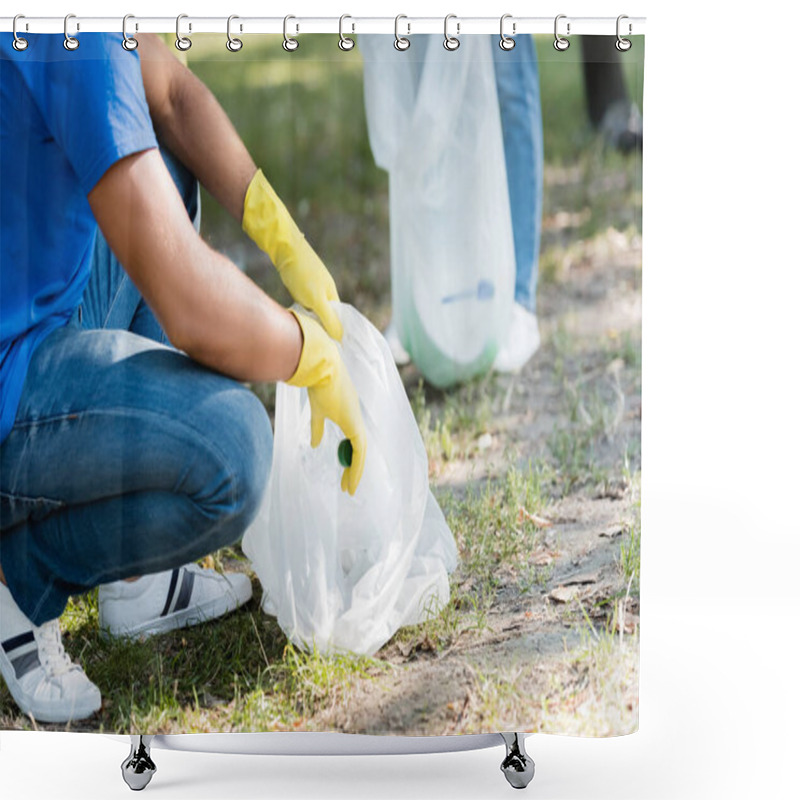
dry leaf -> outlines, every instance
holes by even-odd
[[[626,634],[633,634],[639,624],[639,616],[635,614],[627,613],[624,616],[624,628],[623,632]],[[620,628],[620,621],[618,617],[615,621],[614,631],[619,632]]]
[[[436,644],[427,633],[418,647],[419,650],[425,650],[431,652],[435,652],[437,648]]]
[[[599,532],[599,536],[609,538],[613,538],[622,534],[624,530],[624,526],[620,524],[616,524],[607,527]]]
[[[549,551],[542,551],[534,556],[532,560],[533,565],[538,566],[546,566],[552,563],[555,559],[555,554]]]
[[[532,522],[537,528],[547,528],[552,527],[552,522],[544,517],[534,514],[528,511],[523,506],[519,506],[518,511],[518,522],[525,520]]]
[[[574,586],[560,586],[550,592],[549,595],[550,599],[560,603],[568,603],[577,598],[582,591],[580,587],[572,585]]]

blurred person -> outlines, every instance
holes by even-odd
[[[622,66],[622,55],[615,46],[616,38],[607,36],[581,36],[584,85],[587,109],[591,125],[604,139],[608,145],[623,152],[642,150],[643,134],[643,124],[640,110],[630,97]]]
[[[515,255],[515,290],[508,331],[492,367],[501,372],[518,372],[539,349],[540,341],[536,305],[543,199],[543,137],[538,62],[533,35],[520,35],[513,50],[506,51],[497,46],[497,37],[491,37],[509,196]],[[395,325],[391,322],[384,333],[397,365],[409,364],[410,357],[400,341]]]

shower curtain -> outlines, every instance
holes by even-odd
[[[643,36],[621,51],[614,36],[573,36],[566,50],[549,36],[516,35],[513,48],[494,36],[434,37],[353,36],[352,48],[327,35],[255,36],[196,35],[176,50],[174,37],[139,34],[139,47],[122,47],[119,33],[28,34],[25,49],[0,36],[0,668],[0,728],[145,733],[312,731],[435,736],[512,730],[594,736],[627,734],[638,729],[640,553]],[[384,395],[352,384],[338,301],[365,319],[359,340],[376,385],[400,392],[396,415],[381,414]],[[266,496],[310,509],[326,502],[337,538],[323,549],[318,528],[274,526],[262,518]],[[293,442],[272,449],[288,392],[297,392],[302,416],[295,444],[304,481],[276,487]],[[313,626],[321,617],[385,623],[386,635],[340,640]],[[381,439],[407,413],[413,428],[402,456],[381,459]],[[390,576],[415,606],[393,616],[373,603]],[[356,529],[367,508],[389,523],[379,536]],[[394,492],[402,484],[421,504],[413,522]]]

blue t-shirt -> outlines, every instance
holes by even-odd
[[[80,47],[71,53],[63,48],[63,35],[26,34],[30,47],[19,53],[11,47],[11,36],[0,36],[0,443],[12,428],[29,362],[37,345],[53,330],[66,324],[79,303],[88,280],[97,227],[86,196],[112,164],[125,156],[158,146],[145,98],[138,54],[122,49],[119,34],[80,34]]]

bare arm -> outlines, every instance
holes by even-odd
[[[296,371],[302,347],[302,334],[295,318],[258,288],[231,261],[205,244],[193,228],[176,188],[158,151],[150,150],[124,158],[109,169],[88,196],[96,220],[110,246],[160,322],[171,342],[197,361],[236,379],[265,381],[288,380]]]
[[[246,190],[256,171],[256,166],[228,117],[208,88],[187,68],[177,60],[160,38],[152,33],[138,36],[140,42],[139,53],[145,93],[154,127],[159,138],[236,220],[241,223]]]

